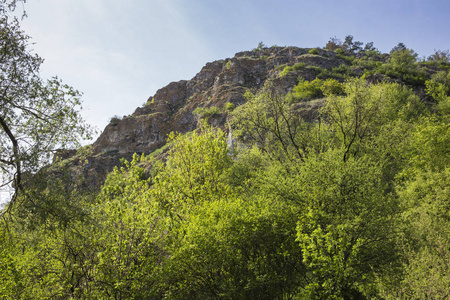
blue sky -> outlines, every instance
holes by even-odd
[[[450,0],[323,0],[319,1],[287,0],[130,0],[28,0],[24,7],[29,15],[22,23],[22,27],[33,39],[35,52],[45,59],[42,69],[42,77],[57,75],[65,82],[84,93],[83,99],[84,107],[82,113],[86,120],[101,131],[113,115],[129,115],[160,88],[173,81],[192,78],[208,62],[233,56],[236,52],[254,49],[261,40],[267,45],[310,47],[324,46],[331,36],[343,39],[347,35],[353,35],[355,40],[373,43],[381,52],[388,52],[400,41],[423,57],[432,54],[435,49],[445,50],[450,48],[448,30],[450,26]]]

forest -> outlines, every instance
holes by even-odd
[[[333,69],[315,69],[315,80],[300,79],[289,93],[280,92],[275,81],[269,81],[258,92],[246,91],[244,105],[227,105],[228,126],[235,140],[230,144],[226,132],[208,123],[208,114],[204,114],[199,128],[186,134],[170,133],[163,155],[136,155],[109,174],[98,193],[83,189],[81,174],[73,172],[67,160],[52,160],[53,147],[79,146],[78,141],[92,134],[92,129],[79,118],[79,93],[56,78],[44,82],[37,73],[42,60],[28,51],[28,36],[20,30],[18,21],[8,15],[8,2],[2,1],[1,54],[0,136],[2,184],[12,184],[15,192],[9,204],[1,211],[0,236],[0,299],[449,299],[450,292],[450,56],[448,51],[438,51],[425,59],[419,59],[415,52],[400,43],[387,54],[380,53],[371,43],[363,44],[348,36],[343,41],[333,38],[323,47],[349,63]],[[306,102],[322,103],[312,121],[303,116],[300,108]],[[293,76],[306,65],[298,64],[279,68],[277,77]],[[83,160],[86,147],[79,147],[79,159]],[[311,48],[310,55],[318,55],[321,49]],[[261,43],[254,52],[266,47]]]

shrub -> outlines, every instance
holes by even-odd
[[[418,68],[417,59],[417,54],[411,49],[406,48],[404,44],[400,43],[390,52],[390,56],[387,62],[376,69],[377,73],[381,73],[393,78],[399,78],[407,84],[412,85],[424,85],[426,79],[426,75],[424,71]]]
[[[120,116],[116,115],[114,115],[109,121],[110,124],[112,125],[116,125],[120,122],[122,118]]]
[[[267,47],[262,41],[260,42],[259,42],[257,47],[252,50],[253,52],[260,51]]]
[[[291,66],[286,66],[282,71],[280,74],[281,77],[282,75],[282,77],[287,75],[289,72],[293,71],[293,67]]]
[[[341,83],[334,79],[329,78],[329,79],[324,80],[321,87],[320,88],[322,92],[325,96],[335,95],[339,95],[344,93],[343,88]]]
[[[327,43],[325,47],[325,49],[333,51],[337,50],[342,48],[342,41],[335,37],[331,38],[330,39]]]
[[[309,99],[317,97],[320,97],[322,93],[321,88],[323,81],[317,78],[312,81],[308,81],[303,79],[300,79],[299,83],[293,88],[293,95],[295,99]]]
[[[235,105],[233,103],[229,102],[228,101],[225,105],[225,109],[228,111],[232,111],[235,107]]]
[[[252,100],[255,96],[253,93],[247,90],[244,94],[243,96],[245,100],[246,99],[248,101]]]
[[[199,115],[202,118],[208,118],[212,116],[220,113],[220,112],[219,108],[215,106],[210,106],[212,107],[197,107],[193,112],[193,114]]]
[[[337,67],[332,68],[331,70],[327,69],[321,69],[317,76],[319,78],[324,79],[332,77],[332,78],[345,79],[356,75],[351,66],[344,64],[342,64]]]
[[[334,50],[335,53],[342,56],[346,54],[345,53],[343,49],[341,48],[336,48],[338,49]]]
[[[429,56],[427,59],[429,61],[440,63],[449,63],[450,61],[450,51],[448,50],[435,50],[435,53]]]
[[[321,67],[317,66],[309,66],[307,67],[309,70],[313,70],[316,74],[319,74],[325,70],[327,69],[322,69]]]
[[[312,50],[311,48],[308,52],[309,54],[313,54],[318,55],[319,53],[318,49],[314,48]]]
[[[301,70],[305,68],[306,64],[305,66],[305,63],[297,62],[299,63],[294,64],[293,69],[297,71],[297,70]]]
[[[282,71],[280,74],[280,76],[286,76],[288,73],[292,71],[296,71],[304,69],[306,65],[304,63],[298,62],[300,63],[297,63],[292,66],[286,66]]]

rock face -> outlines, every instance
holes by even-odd
[[[102,178],[118,164],[121,157],[129,159],[135,153],[143,153],[148,154],[163,146],[169,133],[173,131],[183,133],[191,131],[197,128],[199,121],[199,116],[193,113],[197,107],[206,109],[217,106],[219,112],[208,119],[210,123],[227,131],[225,127],[228,112],[224,108],[225,104],[229,102],[237,106],[245,103],[244,92],[249,91],[255,93],[262,88],[267,81],[271,80],[281,92],[287,92],[296,85],[298,76],[310,80],[314,79],[316,74],[313,67],[319,67],[323,69],[331,69],[347,62],[337,58],[333,51],[320,50],[318,55],[308,54],[309,49],[293,47],[272,47],[254,51],[238,52],[233,58],[207,63],[194,78],[171,83],[157,91],[155,95],[149,98],[144,107],[137,108],[134,113],[121,119],[113,118],[100,136],[93,144],[84,172],[87,177],[96,174]],[[279,76],[285,66],[291,66],[297,63],[304,63],[306,67],[287,76]],[[314,110],[318,107],[311,106]]]

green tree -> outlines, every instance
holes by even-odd
[[[211,201],[226,198],[229,191],[224,175],[231,163],[231,159],[230,154],[224,134],[221,129],[215,129],[203,122],[201,130],[201,133],[193,132],[188,135],[184,135],[171,133],[169,136],[169,141],[171,148],[166,164],[161,164],[155,167],[156,171],[152,192],[152,196],[166,211],[174,217],[184,218],[191,208],[205,201]]]
[[[161,276],[167,299],[204,299],[213,298],[236,299],[271,299],[291,295],[303,282],[302,262],[298,258],[300,252],[295,242],[295,214],[288,205],[274,201],[263,193],[247,192],[248,182],[230,177],[238,173],[246,173],[244,164],[237,168],[233,168],[235,162],[231,159],[235,155],[228,150],[223,133],[208,126],[204,122],[201,132],[187,135],[172,135],[171,150],[166,164],[157,167],[152,188],[149,192],[152,196],[152,202],[159,204],[170,219],[170,236],[166,250],[170,260],[164,261]],[[252,175],[247,173],[241,176],[249,179]]]
[[[366,158],[362,159],[349,158],[345,163],[341,158],[342,150],[331,150],[314,157],[310,157],[305,162],[300,173],[295,177],[298,189],[301,211],[297,227],[297,237],[311,282],[305,287],[313,299],[362,299],[362,295],[369,297],[372,292],[370,286],[376,282],[376,272],[389,273],[391,263],[395,263],[398,256],[395,247],[395,215],[398,211],[396,198],[384,193],[380,166]]]
[[[387,75],[394,78],[399,78],[407,84],[412,85],[423,85],[426,79],[426,75],[424,71],[420,69],[417,60],[418,54],[411,49],[408,49],[404,44],[400,43],[391,50],[389,59],[386,63],[382,65],[377,68],[377,72]]]
[[[14,254],[17,250],[9,233],[8,232],[8,228],[4,227],[4,222],[0,226],[0,273],[2,274],[0,277],[0,297],[3,299],[20,299],[24,287],[25,281],[24,283],[25,275],[21,267],[17,262],[15,258]]]
[[[11,15],[17,1],[1,0],[0,5],[0,122],[0,159],[1,181],[0,186],[13,185],[18,193],[23,187],[23,174],[28,172],[33,173],[50,160],[56,148],[63,148],[76,146],[81,139],[89,138],[92,132],[91,128],[82,121],[79,112],[81,108],[80,92],[65,84],[56,77],[46,81],[40,77],[39,68],[44,60],[37,55],[32,53],[30,49],[30,38],[20,28],[18,18]],[[11,200],[10,206],[14,204],[15,196]]]
[[[353,41],[353,36],[349,35],[347,36],[346,36],[342,45],[342,48],[346,51],[350,53],[355,53],[361,51],[362,51],[362,47],[363,43],[359,41]]]
[[[168,287],[170,294],[169,299],[283,299],[291,295],[300,287],[304,285],[304,270],[302,262],[299,258],[301,254],[295,240],[295,215],[288,206],[276,205],[268,199],[262,197],[258,200],[254,198],[238,199],[241,197],[205,203],[192,212],[189,220],[180,229],[180,237],[173,245],[169,274],[172,279],[167,282],[177,282]]]
[[[95,242],[95,254],[92,260],[88,260],[85,265],[93,267],[89,277],[91,289],[87,295],[92,297],[94,295],[99,298],[130,299],[147,299],[156,297],[161,282],[159,270],[161,265],[166,263],[167,255],[165,248],[167,232],[166,221],[163,217],[158,205],[151,197],[150,192],[152,178],[143,168],[150,163],[146,158],[135,155],[131,162],[124,162],[124,167],[116,168],[110,173],[98,198],[98,204],[93,207],[93,216],[98,223],[95,230],[95,235],[89,239]]]
[[[445,299],[449,297],[450,275],[450,207],[449,203],[450,195],[450,169],[448,166],[438,171],[422,171],[402,185],[398,190],[403,208],[402,225],[403,236],[400,242],[402,246],[405,262],[402,281],[395,286],[385,288],[386,298],[433,299]]]
[[[302,116],[302,109],[293,109],[291,105],[292,101],[291,97],[281,94],[273,87],[268,86],[261,92],[256,95],[250,95],[249,100],[246,104],[238,107],[232,112],[232,117],[231,124],[243,142],[249,143],[258,147],[272,159],[280,161],[291,162],[295,160],[302,161],[309,151],[318,151],[325,146],[322,141],[322,135],[318,133],[323,131],[321,123],[315,124],[307,123]],[[287,168],[296,167],[296,163],[294,164],[287,163],[283,165]]]
[[[450,72],[446,71],[439,71],[432,75],[430,79],[425,82],[426,90],[427,94],[431,96],[436,103],[436,107],[439,113],[442,117],[448,121],[448,117],[450,116]]]
[[[343,159],[346,160],[349,156],[353,156],[366,153],[374,147],[374,143],[379,143],[378,147],[387,141],[383,140],[376,141],[382,133],[387,133],[383,128],[398,119],[406,121],[412,120],[424,112],[424,107],[419,98],[409,89],[398,84],[393,84],[387,83],[375,85],[369,85],[363,78],[348,80],[344,85],[344,89],[346,96],[338,96],[332,95],[328,97],[323,111],[325,118],[329,120],[330,124],[334,131],[337,142],[345,149]]]

